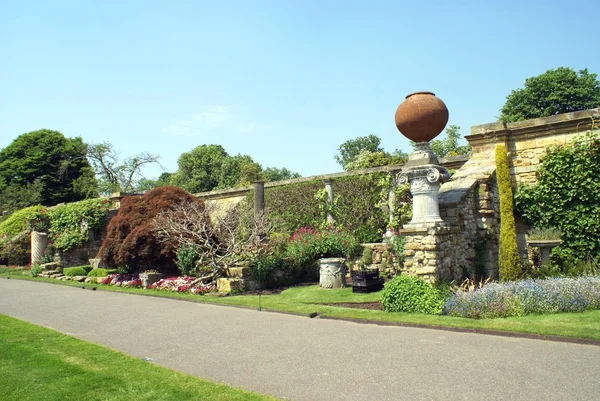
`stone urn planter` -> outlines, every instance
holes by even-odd
[[[352,293],[367,293],[379,291],[383,288],[383,280],[379,278],[379,269],[375,269],[371,270],[360,270],[351,272],[352,282]]]
[[[142,285],[143,288],[146,289],[152,284],[158,281],[163,277],[163,273],[153,272],[143,272],[139,274],[139,275]]]
[[[447,108],[443,101],[435,96],[433,92],[417,92],[407,95],[405,100],[399,105],[395,114],[395,122],[398,129],[405,137],[417,143],[429,142],[442,132],[449,118],[449,113]]]
[[[556,247],[562,243],[562,240],[558,239],[553,239],[551,240],[527,240],[528,246],[532,247],[536,247],[540,249],[541,263],[545,264],[550,262],[550,255],[552,248]]]
[[[344,258],[323,258],[319,259],[320,275],[319,285],[321,289],[325,289],[346,288],[346,278],[347,268]]]

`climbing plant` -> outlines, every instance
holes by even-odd
[[[525,221],[535,227],[546,228],[554,227],[562,232],[562,243],[555,253],[566,253],[571,261],[581,261],[587,258],[600,256],[600,179],[600,139],[596,133],[592,131],[566,145],[549,148],[536,173],[537,184],[530,186],[523,186],[518,189],[515,198],[516,210],[521,213]]]

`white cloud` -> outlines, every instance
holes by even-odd
[[[269,125],[264,124],[252,121],[240,121],[240,118],[233,113],[231,106],[212,106],[207,109],[191,115],[173,123],[162,129],[162,131],[170,135],[191,136],[199,136],[206,132],[224,129],[242,133],[252,133],[257,131],[269,129]]]

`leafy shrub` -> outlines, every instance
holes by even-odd
[[[26,265],[30,262],[31,254],[31,240],[30,233],[26,232],[21,232],[21,233],[11,238],[6,238],[0,241],[0,263],[21,266]]]
[[[522,275],[520,258],[518,253],[515,223],[513,211],[513,197],[510,179],[506,149],[504,145],[497,145],[495,150],[496,172],[500,202],[500,240],[498,256],[500,279],[504,281],[510,281],[519,279]]]
[[[77,267],[73,267],[65,268],[63,270],[63,274],[66,276],[71,276],[69,277],[78,276],[87,276],[88,272],[84,268],[83,266],[75,266]]]
[[[38,264],[33,264],[30,269],[30,273],[31,277],[37,277],[44,269],[43,267]]]
[[[348,258],[357,255],[360,251],[360,244],[356,238],[346,229],[333,226],[320,231],[305,227],[301,228],[294,233],[288,243],[286,251],[286,256],[297,263],[300,266],[306,266],[311,264],[319,258],[336,257],[344,257]]]
[[[435,288],[420,278],[406,275],[398,275],[384,285],[381,301],[383,309],[388,312],[401,312],[431,314],[440,314],[444,305],[445,300],[439,290]]]
[[[117,214],[108,224],[106,236],[99,251],[99,256],[110,266],[123,266],[130,271],[142,270],[146,268],[153,267],[164,273],[176,273],[177,269],[174,261],[176,257],[176,245],[171,242],[159,242],[156,237],[153,222],[154,218],[162,212],[171,209],[176,205],[188,202],[197,203],[203,207],[204,202],[180,188],[172,187],[160,187],[147,192],[141,196],[129,196],[124,198]]]
[[[515,197],[515,206],[527,223],[541,227],[555,227],[561,231],[562,243],[559,248],[571,250],[575,260],[583,260],[589,256],[594,257],[600,256],[600,189],[600,137],[590,133],[566,145],[549,148],[536,172],[537,185],[520,187]]]
[[[0,223],[0,237],[5,236],[9,238],[13,237],[17,235],[23,231],[27,229],[26,223],[29,217],[36,212],[38,212],[45,208],[39,205],[37,206],[32,206],[21,209],[16,211]]]
[[[177,249],[176,254],[176,259],[175,263],[183,276],[187,276],[191,274],[195,270],[197,262],[199,258],[199,250],[195,247],[189,245],[183,244]]]
[[[260,283],[261,288],[274,288],[283,285],[290,284],[291,278],[290,276],[286,281],[283,271],[286,267],[284,259],[279,254],[265,254],[259,254],[253,261],[251,265],[251,271],[253,275]]]
[[[88,230],[93,229],[97,229],[103,227],[109,206],[108,199],[89,199],[54,207],[47,210],[47,214],[49,221],[49,235],[55,248],[64,252],[82,246],[88,239]]]
[[[472,292],[459,292],[449,298],[444,306],[444,313],[453,316],[473,318],[497,318],[538,313],[578,312],[583,310],[600,308],[600,277],[579,277],[577,278],[553,278],[541,280],[530,279],[516,282],[492,283]]]
[[[373,262],[373,250],[369,248],[364,248],[363,253],[361,259],[362,264],[366,267],[367,266],[371,265]]]
[[[89,277],[107,277],[109,274],[108,270],[104,268],[97,268],[95,269],[90,270],[87,275]]]

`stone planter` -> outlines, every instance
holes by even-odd
[[[158,281],[162,278],[163,274],[162,273],[144,272],[139,274],[139,277],[141,281],[142,285],[143,288],[146,289],[152,284]]]
[[[32,231],[30,235],[31,235],[31,264],[37,264],[41,263],[44,257],[48,243],[48,233],[44,232]]]
[[[540,249],[541,259],[541,264],[545,264],[550,262],[550,253],[553,248],[561,244],[563,240],[558,239],[554,240],[527,240],[528,246],[532,247],[536,247]]]
[[[320,276],[319,285],[321,289],[346,288],[346,277],[347,269],[344,258],[324,258],[319,260],[320,270]]]
[[[367,293],[379,291],[383,288],[383,280],[379,278],[379,269],[375,269],[373,270],[361,270],[352,272],[352,291],[355,293]]]

